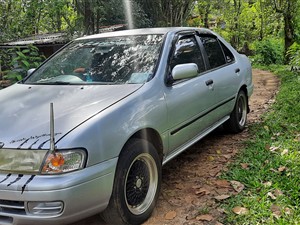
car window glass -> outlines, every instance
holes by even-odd
[[[152,77],[158,60],[163,39],[163,35],[139,35],[135,36],[113,37],[89,39],[85,40],[76,40],[58,53],[45,64],[44,64],[29,77],[25,82],[30,83],[55,84],[59,82],[67,82],[72,84],[76,83],[103,84],[110,84],[115,83],[119,84],[138,83],[145,83]]]
[[[230,50],[221,42],[220,42],[226,59],[227,64],[228,63],[230,63],[234,61],[234,59],[235,61],[234,56]]]
[[[220,45],[217,39],[212,37],[200,37],[202,41],[208,57],[208,60],[212,69],[223,65],[226,64],[224,54]]]
[[[178,64],[193,63],[197,64],[198,68],[198,71],[201,72],[205,71],[204,63],[203,60],[201,52],[197,42],[194,36],[185,36],[187,37],[183,37],[178,40],[175,46],[175,49],[173,57],[171,61],[171,69]]]

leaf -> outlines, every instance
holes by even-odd
[[[234,207],[232,210],[235,214],[240,215],[244,215],[248,214],[249,210],[248,209],[243,207],[237,206],[238,207]]]
[[[26,57],[22,52],[18,51],[15,53],[18,53],[16,54],[22,58],[26,58]]]
[[[212,221],[213,219],[213,217],[212,216],[208,214],[203,214],[205,215],[200,215],[196,217],[196,220],[207,221]]]
[[[214,182],[217,186],[224,187],[230,187],[231,186],[230,182],[229,182],[226,180],[217,180]]]
[[[220,201],[223,200],[227,199],[231,197],[230,195],[220,195],[218,196],[213,197],[215,198],[215,199]]]
[[[272,215],[278,219],[279,217],[280,219],[281,214],[281,210],[280,206],[273,204],[270,209],[271,209],[272,213]]]
[[[230,181],[231,184],[235,191],[239,193],[245,188],[244,184],[241,183],[237,181]]]
[[[200,188],[199,190],[195,191],[195,194],[198,195],[203,196],[201,195],[206,195],[210,194],[210,191],[204,188]]]
[[[291,215],[292,214],[292,210],[289,208],[287,206],[284,210],[284,213],[288,215]]]
[[[283,192],[281,190],[275,189],[274,194],[276,197],[282,196],[283,194]]]
[[[276,200],[277,197],[271,192],[269,192],[268,191],[267,196],[274,200]]]
[[[208,160],[210,161],[214,161],[214,157],[212,156],[208,156]]]
[[[224,154],[224,156],[223,154],[224,158],[229,159],[233,156],[230,154]]]
[[[264,187],[268,187],[272,186],[272,182],[270,181],[265,182],[263,183]]]
[[[25,53],[23,54],[28,53],[31,51],[29,49],[25,49],[21,51],[23,52],[21,53]]]
[[[284,149],[281,153],[281,156],[285,155],[289,153],[289,150],[288,149]]]
[[[30,67],[30,63],[28,61],[24,60],[22,60],[22,62],[28,69]]]
[[[274,152],[280,148],[280,147],[271,146],[269,149],[271,152]]]
[[[287,168],[284,166],[282,166],[278,168],[278,171],[281,172],[285,171]]]
[[[168,220],[172,220],[176,217],[177,213],[174,211],[170,211],[165,215],[165,219]]]
[[[249,169],[249,164],[245,163],[242,163],[240,164],[243,169]]]

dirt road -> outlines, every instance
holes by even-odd
[[[152,216],[144,225],[209,225],[221,225],[218,220],[224,216],[223,210],[219,208],[218,199],[224,198],[227,195],[235,194],[234,191],[227,182],[218,178],[222,171],[226,171],[228,163],[232,161],[234,156],[243,146],[243,141],[247,139],[249,136],[247,129],[239,135],[231,135],[221,130],[215,132],[196,144],[179,156],[168,163],[163,169],[163,180],[161,192],[157,206],[154,211]],[[268,72],[257,70],[253,70],[253,78],[255,86],[255,90],[253,95],[250,100],[250,105],[251,111],[248,117],[248,124],[256,123],[260,120],[260,116],[266,111],[272,102],[279,85],[279,81],[275,76]],[[98,215],[76,222],[70,225],[106,225]],[[201,214],[211,215],[203,218],[200,217]]]

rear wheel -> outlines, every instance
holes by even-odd
[[[150,217],[156,203],[158,197],[161,184],[161,162],[157,152],[153,145],[147,141],[139,139],[133,139],[127,143],[120,155],[115,175],[113,191],[108,207],[102,214],[103,219],[109,224],[141,224]]]
[[[228,121],[226,121],[224,125],[227,130],[234,133],[238,133],[244,130],[245,126],[246,126],[247,116],[248,102],[247,97],[244,91],[241,90],[238,94],[234,109],[233,110]]]

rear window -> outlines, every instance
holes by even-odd
[[[219,42],[216,38],[212,37],[200,37],[201,39],[207,54],[208,59],[211,69],[219,67],[225,64],[226,64],[226,62],[222,48]]]

